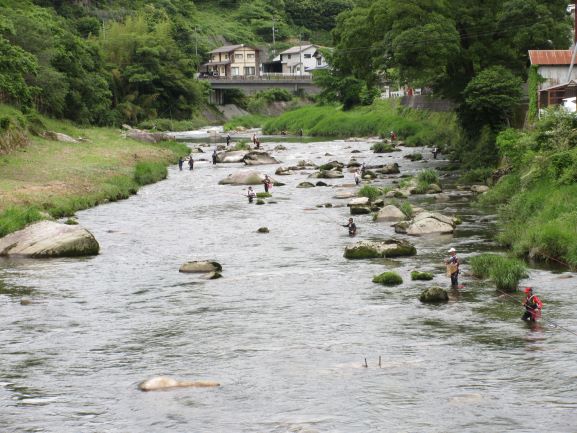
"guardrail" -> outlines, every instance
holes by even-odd
[[[265,81],[312,81],[312,75],[304,75],[282,74],[265,74],[257,76],[255,75],[249,76],[234,76],[230,77],[220,76],[199,76],[198,78],[203,80],[212,81],[246,82]]]

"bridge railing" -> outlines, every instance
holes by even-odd
[[[210,81],[226,81],[243,82],[266,81],[312,81],[312,75],[285,74],[279,73],[267,73],[259,75],[241,75],[228,77],[224,76],[217,76],[201,75],[197,78],[202,79]]]

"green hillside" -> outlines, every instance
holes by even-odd
[[[226,43],[256,45],[270,54],[303,40],[328,44],[337,13],[352,7],[352,0],[329,0],[322,2],[307,0],[98,0],[0,0],[0,102],[12,105],[26,112],[32,110],[51,117],[71,120],[80,124],[104,125],[135,124],[147,119],[167,117],[175,119],[190,119],[197,115],[205,104],[208,88],[194,77],[211,49]],[[273,46],[273,25],[276,31]]]

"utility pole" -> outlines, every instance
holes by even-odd
[[[275,45],[275,36],[276,31],[275,26],[275,17],[273,14],[272,21],[272,46],[273,46],[272,50],[273,54],[273,59],[276,54]]]
[[[302,34],[299,34],[299,59],[300,63],[299,68],[299,73],[302,79],[303,62],[302,59]]]
[[[195,25],[195,56],[198,63],[198,29]]]

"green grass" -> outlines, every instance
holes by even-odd
[[[205,118],[201,116],[187,120],[177,120],[161,118],[146,120],[138,124],[138,128],[154,131],[191,131],[208,125],[211,123]]]
[[[494,170],[489,167],[483,167],[481,168],[477,168],[468,170],[460,176],[459,181],[465,183],[478,183],[485,184],[492,174]]]
[[[520,280],[528,276],[526,266],[524,262],[520,260],[494,254],[483,254],[472,258],[469,262],[473,275],[479,278],[489,278],[496,286],[497,290],[511,291],[515,291]]]
[[[414,281],[419,280],[428,281],[433,279],[434,277],[433,273],[429,272],[425,272],[413,271],[411,273],[411,279]]]
[[[268,198],[272,197],[272,194],[268,192],[257,192],[256,195],[257,198]]]
[[[158,162],[138,162],[135,167],[134,178],[135,182],[139,185],[145,185],[157,182],[166,178],[168,173],[165,164]]]
[[[411,204],[407,201],[402,201],[398,206],[398,207],[408,218],[412,218],[413,216],[413,209]]]
[[[392,286],[399,285],[403,283],[402,277],[398,273],[389,271],[373,277],[373,282],[379,284],[387,286]]]
[[[369,198],[370,201],[373,201],[380,197],[383,193],[382,190],[376,187],[369,185],[364,185],[364,186],[360,188],[357,194],[360,197],[365,197]]]
[[[19,206],[17,207],[11,207],[0,213],[0,238],[5,236],[8,234],[23,228],[29,224],[45,219],[45,217],[37,207],[23,207]]]
[[[420,182],[427,183],[427,185],[432,184],[440,184],[440,180],[438,172],[434,169],[422,169],[417,175],[417,181]]]
[[[356,108],[349,111],[343,111],[340,107],[332,105],[316,106],[308,106],[287,112],[266,122],[263,127],[264,133],[279,133],[284,130],[296,134],[301,128],[306,135],[335,137],[370,136],[378,135],[384,138],[392,129],[409,145],[432,145],[439,142],[450,143],[455,143],[460,139],[454,115],[445,113],[435,113],[425,110],[413,110],[398,105],[394,102],[380,100],[369,106]]]
[[[238,117],[237,117],[229,121],[224,124],[224,131],[231,131],[241,127],[249,129],[252,128],[258,128],[262,126],[270,117],[262,115],[254,114]]]

